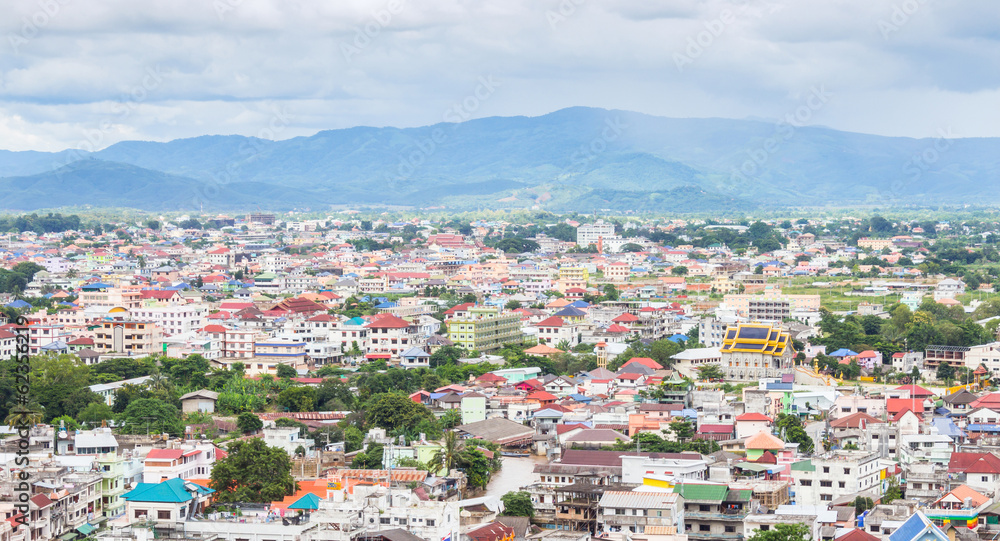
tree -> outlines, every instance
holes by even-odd
[[[467,479],[468,485],[477,488],[486,488],[490,479],[491,470],[489,461],[483,453],[477,449],[468,449],[462,456],[464,469]]]
[[[365,409],[367,422],[374,426],[380,427],[392,432],[400,428],[405,429],[414,427],[419,424],[422,419],[434,419],[433,413],[423,405],[415,402],[404,395],[392,393],[383,393],[375,395],[369,400]]]
[[[534,516],[534,507],[529,493],[524,491],[519,491],[515,492],[509,492],[500,497],[503,503],[505,508],[502,515],[506,516],[523,516],[531,518]]]
[[[789,414],[779,414],[776,423],[776,427],[784,433],[784,440],[788,442],[799,443],[799,451],[806,454],[811,453],[814,447],[814,443],[812,439],[803,428],[801,420],[798,416]]]
[[[292,412],[303,412],[314,411],[317,393],[315,388],[304,386],[288,387],[279,393],[276,401],[281,406]]]
[[[706,380],[720,380],[724,379],[725,375],[720,366],[716,364],[712,364],[710,365],[705,365],[699,368],[698,372],[701,379]]]
[[[678,276],[683,276],[688,274],[688,267],[678,265],[671,268],[671,274]]]
[[[695,428],[693,424],[689,421],[674,421],[669,424],[670,431],[675,435],[677,441],[682,443],[689,440],[694,436]]]
[[[458,465],[461,455],[464,451],[464,444],[458,437],[457,433],[453,431],[448,431],[445,434],[440,448],[433,453],[430,463],[438,468],[435,470],[443,469],[446,476],[450,474],[451,469]]]
[[[384,465],[383,461],[384,457],[384,447],[380,444],[370,444],[367,450],[356,455],[351,463],[351,469],[383,469]]]
[[[938,367],[936,372],[936,376],[938,380],[943,381],[948,381],[953,379],[955,375],[955,368],[946,362],[942,362]]]
[[[627,252],[641,252],[645,249],[641,245],[634,243],[627,243],[621,246],[620,251],[624,253]]]
[[[884,496],[883,496],[881,500],[883,504],[888,504],[895,500],[903,498],[903,494],[899,486],[898,478],[892,476],[889,480],[889,485]]]
[[[278,364],[276,374],[278,378],[286,379],[289,378],[298,377],[298,372],[292,367],[288,365],[284,364]]]
[[[791,524],[776,524],[769,530],[756,530],[746,541],[807,541],[812,539],[809,526],[801,523],[795,523]]]
[[[78,415],[77,418],[81,423],[86,423],[92,427],[100,425],[104,421],[110,420],[114,418],[114,413],[111,407],[102,401],[89,403]]]
[[[462,422],[462,417],[460,411],[456,409],[448,409],[440,419],[440,422],[443,428],[447,429],[451,429],[461,424]]]
[[[173,436],[179,436],[183,434],[184,428],[179,410],[173,405],[154,398],[142,398],[131,401],[120,416],[119,420],[123,425],[122,432],[131,434],[165,432]]]
[[[282,499],[298,490],[298,485],[291,475],[292,460],[285,451],[279,448],[267,446],[262,438],[253,438],[248,440],[238,440],[229,444],[227,457],[217,460],[211,471],[210,487],[217,491],[216,498],[218,502],[243,502],[266,503]]]
[[[263,428],[263,423],[257,415],[249,412],[244,412],[239,414],[236,424],[241,433],[246,434],[254,433]]]
[[[521,304],[520,301],[512,299],[505,304],[505,308],[508,310],[515,310],[521,308]]]

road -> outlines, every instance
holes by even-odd
[[[816,421],[806,424],[805,429],[808,435],[813,439],[814,445],[814,453],[818,454],[823,452],[822,442],[823,438],[821,433],[825,426],[825,421]]]

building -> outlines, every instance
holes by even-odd
[[[203,389],[202,390],[190,392],[180,397],[183,413],[203,412],[204,413],[214,413],[215,409],[215,404],[218,398],[218,393]]]
[[[752,498],[752,489],[731,489],[726,484],[686,483],[675,484],[673,491],[683,497],[683,532],[687,535],[689,540],[699,540],[742,539],[744,531],[744,520],[759,504]]]
[[[792,347],[790,333],[770,324],[740,324],[727,330],[721,350],[721,368],[726,374],[726,380],[749,381],[758,381],[765,378],[775,378],[791,372],[795,353]]]
[[[786,317],[791,317],[792,312],[804,311],[809,312],[818,311],[820,307],[820,295],[806,295],[782,294],[781,289],[768,286],[760,295],[746,294],[725,294],[724,299],[725,305],[730,309],[735,311],[737,315],[756,321],[780,321]]]
[[[448,337],[456,346],[464,348],[468,351],[474,351],[487,352],[499,349],[508,344],[521,343],[524,338],[521,328],[520,315],[516,313],[503,313],[499,308],[481,307],[476,307],[468,309],[468,315],[454,319],[448,324]]]
[[[159,483],[139,483],[134,489],[123,495],[126,502],[127,516],[130,521],[146,520],[154,523],[157,528],[171,529],[179,523],[185,522],[187,518],[203,512],[210,500],[213,490],[176,478]]]
[[[835,500],[843,496],[856,494],[877,500],[881,495],[881,480],[885,478],[885,468],[880,466],[878,453],[863,451],[839,450],[825,456],[815,456],[811,459],[791,464],[791,475],[794,482],[795,503],[799,505],[829,505]]]
[[[370,359],[374,356],[386,356],[383,358],[398,359],[400,354],[418,344],[419,335],[415,325],[401,318],[391,315],[383,315],[366,325],[367,333],[367,339],[365,343],[366,352]]]
[[[684,499],[680,494],[665,492],[631,492],[610,490],[604,492],[598,503],[598,530],[605,532],[621,532],[644,533],[650,527],[672,527],[679,531],[684,529]]]
[[[119,320],[109,321],[105,320],[99,324],[94,336],[94,350],[104,353],[118,353],[130,356],[147,356],[160,353],[162,348],[162,337],[159,326],[150,321],[129,321]]]
[[[601,219],[597,219],[594,224],[583,224],[577,227],[577,244],[585,248],[590,245],[598,245],[602,244],[602,240],[611,238],[615,236],[615,224],[605,222]]]

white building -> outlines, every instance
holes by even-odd
[[[577,244],[582,247],[586,247],[592,244],[597,245],[600,239],[608,239],[615,236],[615,225],[612,223],[607,223],[600,219],[592,224],[582,224],[577,229]]]
[[[875,499],[881,496],[880,472],[884,469],[880,465],[877,453],[860,450],[856,451],[839,450],[828,456],[819,456],[792,464],[791,473],[794,482],[795,500],[796,505],[826,505],[842,496],[858,494]]]

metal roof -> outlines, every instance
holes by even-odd
[[[599,507],[610,508],[658,509],[668,509],[673,507],[677,504],[678,498],[678,494],[666,492],[637,492],[615,491],[605,491],[599,502]]]

